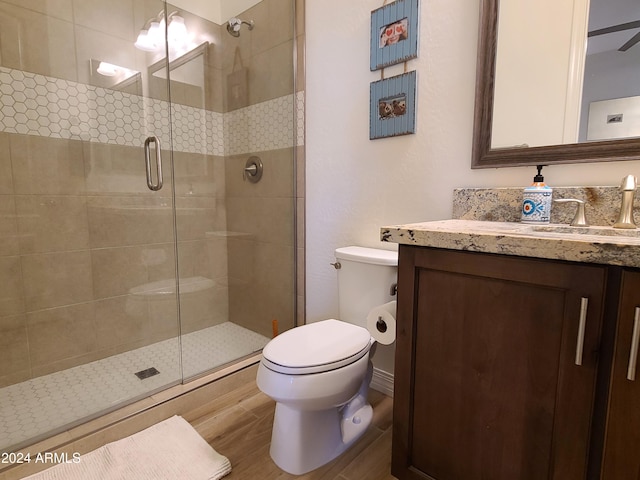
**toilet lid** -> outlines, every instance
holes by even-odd
[[[268,368],[282,373],[297,374],[317,373],[334,369],[350,364],[363,357],[369,351],[371,344],[371,334],[364,328],[334,319],[330,319],[297,327],[287,331],[271,340],[263,349],[263,362]]]

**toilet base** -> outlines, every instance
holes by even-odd
[[[369,388],[373,373],[373,364],[366,356],[359,359],[354,363],[335,371],[312,375],[289,376],[281,375],[269,375],[270,370],[261,365],[258,371],[257,384],[262,391],[276,399],[276,404],[270,451],[271,457],[277,466],[290,474],[301,475],[324,465],[340,455],[352,445],[366,431],[372,420],[373,410],[367,399]],[[291,389],[297,394],[291,396]],[[301,383],[294,380],[307,380]]]
[[[343,413],[348,409],[349,404],[339,409],[335,408],[319,411],[303,411],[294,409],[277,402],[270,451],[271,457],[278,467],[291,474],[300,475],[313,470],[329,462],[344,452],[365,432],[372,420],[373,410],[369,404],[360,402],[361,407],[346,418]]]

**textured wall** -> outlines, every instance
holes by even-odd
[[[338,315],[336,273],[330,265],[335,247],[352,244],[379,246],[379,226],[451,218],[454,187],[522,187],[530,183],[535,173],[534,167],[470,170],[472,140],[478,13],[479,1],[443,0],[420,1],[419,57],[407,63],[408,70],[418,71],[417,131],[415,135],[370,141],[368,137],[369,103],[369,83],[380,79],[380,72],[369,72],[369,44],[370,12],[383,4],[379,1],[346,2],[329,0],[307,3],[306,45],[307,85],[306,91],[307,227],[307,320],[314,321]],[[551,186],[617,185],[626,173],[640,174],[640,162],[594,163],[545,167],[545,179]],[[403,72],[403,68],[385,69],[385,77]]]

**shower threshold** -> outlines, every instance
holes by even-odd
[[[133,350],[5,387],[0,389],[0,452],[10,452],[78,424],[83,421],[154,393],[182,381],[261,350],[270,339],[231,322],[225,322],[220,324],[159,342]],[[140,379],[135,373],[153,368],[159,373]],[[180,364],[180,353],[182,349],[182,372]]]

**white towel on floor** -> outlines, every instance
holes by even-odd
[[[228,459],[215,451],[193,428],[189,423],[179,416],[175,416],[133,435],[106,445],[77,458],[77,463],[62,463],[39,473],[30,476],[25,479],[34,480],[172,480],[178,479],[201,480],[217,480],[231,472],[231,465]]]

